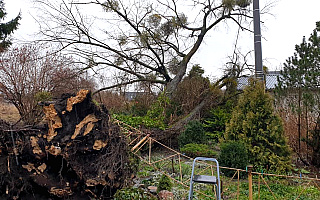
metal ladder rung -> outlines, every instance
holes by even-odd
[[[216,184],[217,182],[216,178],[215,176],[199,175],[194,175],[193,181],[195,182],[209,184]]]

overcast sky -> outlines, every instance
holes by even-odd
[[[294,50],[294,46],[302,41],[303,36],[309,37],[315,27],[316,21],[320,21],[320,0],[260,0],[260,7],[261,9],[270,2],[273,2],[273,7],[270,9],[269,14],[261,14],[261,21],[263,21],[261,33],[263,37],[262,46],[263,65],[267,66],[271,70],[277,70],[281,69],[282,65],[288,57],[293,55]],[[193,64],[200,64],[205,70],[207,75],[217,77],[222,76],[222,69],[225,63],[229,61],[228,56],[232,56],[236,36],[237,28],[234,24],[230,23],[226,25],[220,26],[213,31],[206,39],[200,50],[192,61]],[[33,35],[38,29],[33,17],[37,16],[30,0],[4,0],[6,10],[8,14],[7,19],[11,19],[17,15],[21,10],[22,14],[21,25],[14,35],[18,42],[22,42],[26,40],[31,40],[35,37]],[[238,45],[242,53],[246,53],[253,49],[253,34],[248,32],[241,32]],[[251,61],[252,65],[255,62]]]

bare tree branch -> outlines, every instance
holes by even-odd
[[[52,42],[60,45],[62,50],[66,50],[86,60],[91,59],[96,60],[91,69],[106,66],[134,76],[140,80],[150,81],[148,77],[151,73],[158,78],[150,82],[165,84],[168,95],[173,93],[184,76],[191,59],[198,50],[208,33],[217,25],[229,19],[237,24],[243,30],[250,31],[245,25],[246,21],[241,18],[251,20],[250,9],[242,8],[235,4],[232,8],[224,2],[203,0],[195,1],[185,1],[184,4],[192,4],[196,17],[191,20],[187,19],[188,12],[182,4],[175,0],[164,1],[160,0],[150,4],[146,2],[138,1],[107,0],[103,2],[96,0],[75,2],[62,0],[62,4],[55,4],[41,0],[35,0],[45,7],[46,14],[50,16],[50,22],[45,22],[42,31],[44,37],[43,42]],[[176,69],[178,69],[176,74],[172,74],[169,70],[169,63],[179,57]],[[94,8],[97,13],[85,13],[87,7]],[[83,70],[91,67],[84,66]],[[124,81],[128,84],[132,81]]]

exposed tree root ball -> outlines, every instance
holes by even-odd
[[[45,105],[43,108],[45,115],[46,123],[45,127],[39,128],[32,128],[12,127],[3,121],[0,121],[0,199],[85,199],[96,198],[107,199],[111,197],[117,189],[125,185],[133,176],[133,171],[129,159],[130,156],[127,147],[126,138],[122,135],[118,126],[111,123],[106,108],[95,105],[88,90],[81,90],[75,95],[68,94],[64,95],[53,104]]]

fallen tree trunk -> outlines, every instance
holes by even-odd
[[[82,90],[76,95],[64,95],[53,104],[46,105],[43,107],[47,124],[42,128],[23,128],[11,127],[6,123],[0,120],[0,198],[11,199],[59,199],[63,198],[74,199],[84,199],[97,198],[106,199],[110,198],[117,189],[125,185],[133,176],[133,169],[129,161],[130,157],[125,137],[121,133],[119,127],[110,122],[108,112],[103,106],[99,107],[92,102],[90,92],[86,90]]]

